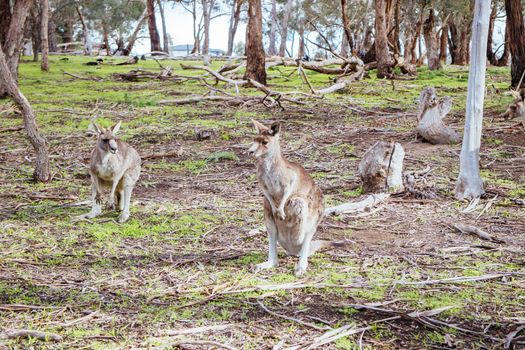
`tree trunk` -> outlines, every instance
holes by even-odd
[[[271,0],[271,20],[270,25],[269,42],[268,55],[272,56],[277,54],[276,53],[276,41],[277,19],[277,1],[275,0]]]
[[[386,7],[385,0],[375,0],[375,31],[376,35],[375,44],[375,49],[377,64],[377,77],[380,78],[391,78],[391,70],[390,55],[388,46],[388,42],[386,28],[386,22],[385,15]]]
[[[146,4],[148,16],[148,26],[150,38],[151,51],[154,52],[156,51],[159,52],[161,51],[160,38],[156,25],[155,6],[155,0],[147,0],[147,4]]]
[[[490,14],[488,33],[487,46],[487,58],[491,64],[496,66],[497,62],[495,54],[493,50],[493,35],[495,23],[495,21],[497,14],[497,5],[495,2],[492,7],[492,10]]]
[[[501,56],[497,61],[497,66],[507,66],[510,52],[509,47],[510,46],[509,27],[510,26],[506,25],[505,32],[505,42],[503,48],[503,52]]]
[[[413,37],[412,38],[411,43],[409,48],[410,56],[410,60],[411,61],[405,60],[411,64],[416,64],[418,57],[416,53],[416,48],[421,34],[421,30],[423,23],[424,7],[422,7],[421,10],[418,21],[415,26],[415,32]]]
[[[39,0],[35,0],[34,5],[30,10],[29,25],[26,26],[26,29],[28,29],[31,35],[33,61],[38,62],[39,58],[39,54],[41,47],[42,28],[41,27],[42,7]],[[28,35],[27,31],[25,31],[24,36]],[[26,52],[27,55],[32,53]]]
[[[35,181],[47,182],[51,180],[51,176],[49,164],[49,156],[45,139],[39,134],[37,125],[35,115],[29,103],[18,87],[16,82],[10,71],[1,44],[0,45],[0,83],[5,89],[9,96],[11,96],[17,106],[21,111],[23,116],[25,129],[30,142],[35,150],[36,155],[34,177]]]
[[[10,1],[5,0],[1,0],[3,1],[0,1],[0,44],[5,45],[5,41],[6,42],[12,15],[11,10]]]
[[[350,50],[350,54],[352,54],[354,50],[354,43],[350,29],[350,24],[347,12],[347,0],[341,0],[341,8],[343,27],[347,42],[349,46]]]
[[[440,45],[439,58],[440,64],[444,65],[446,64],[447,56],[448,37],[447,33],[448,31],[448,27],[446,23],[443,23],[441,28],[440,41]]]
[[[392,40],[393,50],[395,55],[399,55],[401,51],[400,34],[400,6],[401,0],[396,0],[395,6],[394,9],[393,27],[392,36]]]
[[[266,85],[265,54],[263,46],[262,33],[262,9],[261,0],[249,0],[247,36],[246,54],[247,56],[245,79],[252,79],[262,84]]]
[[[209,53],[209,41],[210,19],[210,6],[211,8],[210,0],[202,0],[203,21],[204,23],[204,39],[202,49],[202,54],[204,55],[208,55]]]
[[[470,37],[468,27],[466,24],[463,24],[463,29],[461,33],[460,58],[458,64],[465,65],[469,62],[470,57],[469,53],[470,49],[470,44],[469,46],[470,41]]]
[[[232,7],[232,15],[230,19],[229,30],[228,43],[228,47],[226,55],[231,56],[233,52],[234,40],[238,25],[240,18],[241,7],[243,3],[243,0],[235,0]]]
[[[102,25],[103,39],[106,52],[107,56],[109,56],[111,55],[110,48],[108,32],[107,25],[104,20],[103,22],[102,20]],[[120,41],[119,46],[123,47],[123,41],[120,37],[118,41]]]
[[[439,55],[436,41],[436,37],[434,28],[435,24],[434,13],[433,9],[429,9],[429,15],[423,26],[423,29],[427,55],[428,66],[429,70],[436,70],[441,68],[440,66]]]
[[[128,55],[130,54],[133,48],[137,38],[138,34],[142,28],[148,18],[148,11],[149,10],[145,9],[140,18],[134,30],[128,39],[128,42],[125,49],[123,53],[127,56]]]
[[[279,51],[279,56],[284,57],[285,57],[286,53],[286,48],[288,33],[288,24],[290,17],[292,9],[293,4],[293,0],[287,0],[287,2],[284,9],[283,19],[281,25],[281,39]]]
[[[298,31],[299,37],[299,43],[298,52],[296,57],[299,59],[303,59],[305,56],[305,40],[304,38],[305,24],[303,19],[299,25]]]
[[[450,38],[449,36],[448,40],[449,38],[449,43],[451,59],[451,64],[460,64],[460,36],[458,32],[458,29],[452,17],[450,17],[448,22]]]
[[[90,56],[92,51],[91,43],[89,37],[89,33],[86,21],[80,8],[77,5],[76,9],[80,20],[82,25],[83,31],[82,30],[83,35],[84,49],[84,54]]]
[[[18,82],[18,68],[20,53],[22,48],[23,36],[23,32],[25,25],[25,23],[29,13],[29,9],[33,2],[33,0],[18,0],[15,4],[13,10],[7,33],[6,39],[4,43],[4,52],[6,61],[11,75],[16,82]],[[2,87],[0,87],[0,96],[5,94],[1,91]]]
[[[403,190],[403,180],[402,178],[403,164],[405,153],[403,147],[398,143],[382,141],[378,141],[370,148],[364,154],[358,168],[359,175],[362,183],[364,193],[375,193],[385,191],[393,191],[395,192]]]
[[[49,18],[48,25],[48,37],[49,51],[52,52],[57,52],[58,50],[57,41],[56,28],[55,21],[54,21],[52,13],[51,12],[51,17]]]
[[[505,6],[507,17],[507,24],[509,31],[509,42],[510,53],[512,57],[511,66],[511,85],[516,88],[524,87],[525,85],[522,79],[521,79],[525,69],[525,30],[523,20],[521,1],[519,0],[505,0]],[[520,81],[522,81],[519,87]]]
[[[485,0],[476,0],[472,32],[472,54],[470,63],[464,134],[460,158],[460,171],[457,182],[456,189],[456,198],[460,199],[471,198],[478,198],[484,193],[483,182],[480,176],[479,163],[479,152],[480,148],[485,90],[486,50],[490,9],[490,2]]]
[[[161,17],[162,28],[163,32],[163,52],[167,53],[169,56],[169,37],[168,35],[166,26],[164,9],[162,5],[162,0],[157,0]]]
[[[349,51],[349,45],[346,34],[343,30],[342,39],[341,38],[342,43],[341,44],[340,55],[343,57],[348,57]],[[303,32],[304,34],[304,29]]]
[[[49,10],[49,0],[42,0],[41,35],[41,43],[42,55],[41,70],[45,71],[49,71],[49,64],[48,57],[49,49],[48,32]]]

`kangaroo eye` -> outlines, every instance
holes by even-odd
[[[263,145],[267,145],[268,143],[269,142],[265,140],[261,142]]]

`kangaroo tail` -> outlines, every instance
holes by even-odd
[[[310,251],[309,255],[313,254],[317,251],[321,249],[330,248],[337,248],[344,247],[354,242],[350,241],[336,241],[320,240],[316,240],[311,242],[310,247]]]

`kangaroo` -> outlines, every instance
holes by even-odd
[[[121,125],[121,120],[113,126],[107,129],[100,127],[94,123],[92,124],[98,136],[97,144],[91,154],[90,170],[92,189],[92,207],[91,212],[80,216],[80,218],[93,218],[101,214],[102,190],[109,187],[111,190],[108,203],[108,208],[114,211],[116,198],[121,213],[118,219],[119,224],[127,221],[130,215],[130,203],[132,191],[140,175],[141,163],[140,157],[136,150],[126,143],[117,138],[116,134],[119,130]]]
[[[324,211],[323,195],[320,189],[302,166],[296,163],[288,161],[282,156],[279,141],[280,123],[273,123],[269,128],[256,121],[252,120],[258,134],[248,152],[257,159],[257,174],[258,180],[264,194],[264,218],[269,238],[269,254],[268,261],[257,265],[257,270],[277,267],[278,263],[277,250],[277,241],[284,248],[288,255],[299,256],[299,261],[295,268],[295,275],[299,276],[305,273],[308,265],[308,257],[320,248],[334,245],[334,242],[318,240],[311,241],[323,217]]]
[[[507,119],[512,119],[517,117],[521,118],[523,125],[525,125],[525,89],[521,89],[520,92],[515,94],[516,98],[514,102],[510,104],[506,111],[499,116]]]

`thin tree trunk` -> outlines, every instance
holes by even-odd
[[[234,0],[233,6],[232,9],[232,15],[230,19],[228,41],[227,56],[231,56],[233,52],[233,49],[235,36],[240,18],[241,7],[243,3],[243,0]]]
[[[3,1],[0,1],[0,44],[5,45],[5,41],[6,42],[12,14],[11,11],[10,1],[5,0],[1,0]]]
[[[20,52],[22,48],[23,36],[23,31],[27,17],[28,17],[30,7],[34,0],[17,0],[14,6],[4,46],[4,52],[9,70],[15,82],[18,82],[18,68]],[[5,94],[0,91],[0,96]]]
[[[511,85],[516,88],[524,87],[525,85],[524,81],[521,82],[521,86],[518,86],[525,69],[525,30],[523,20],[521,1],[519,0],[505,0],[505,6],[507,17],[507,24],[509,31],[509,40],[508,40],[510,51],[512,57],[511,66]]]
[[[155,0],[147,0],[146,7],[147,5],[148,21],[148,26],[150,38],[151,50],[153,52],[158,51],[156,52],[161,52],[160,37],[156,26],[155,5]]]
[[[145,9],[137,23],[137,24],[134,30],[128,39],[128,42],[124,51],[124,55],[129,55],[131,52],[133,48],[137,38],[138,34],[142,28],[148,18],[148,13],[147,9]]]
[[[458,29],[452,17],[450,17],[448,22],[450,38],[449,36],[449,43],[451,59],[451,64],[460,64],[460,36],[458,32]]]
[[[35,0],[34,5],[30,10],[30,19],[28,27],[31,34],[32,50],[33,58],[33,62],[38,62],[39,58],[39,54],[41,47],[41,35],[42,37],[41,29],[42,31],[41,25],[42,21],[41,20],[42,14],[41,12],[42,8],[39,0]],[[23,35],[27,35],[27,31],[26,33]]]
[[[472,33],[472,58],[470,62],[465,126],[460,159],[460,171],[456,186],[456,198],[460,199],[471,198],[478,198],[484,193],[483,182],[480,176],[479,163],[479,153],[481,141],[481,137],[485,88],[486,51],[490,10],[490,2],[485,0],[476,0]]]
[[[209,53],[209,42],[210,18],[210,14],[211,8],[210,0],[202,0],[203,15],[204,25],[204,40],[202,48],[202,54],[204,55],[208,55]]]
[[[0,83],[5,89],[8,94],[13,100],[22,113],[24,121],[24,125],[30,142],[35,150],[36,155],[34,177],[35,181],[47,182],[51,180],[51,176],[49,164],[49,156],[45,139],[39,134],[37,125],[35,115],[29,103],[18,87],[16,81],[12,75],[6,61],[6,57],[0,43]]]
[[[305,25],[304,20],[301,20],[301,22],[299,25],[298,31],[299,37],[299,44],[297,56],[298,59],[303,59],[305,56],[305,41],[304,37]]]
[[[376,35],[375,42],[375,48],[377,64],[377,77],[380,78],[391,78],[391,70],[390,55],[388,46],[388,42],[386,28],[386,21],[385,17],[386,9],[386,5],[385,0],[375,0],[375,31]]]
[[[269,42],[268,55],[272,56],[276,54],[276,41],[277,19],[277,1],[275,0],[271,0],[271,20],[270,25]]]
[[[57,41],[56,28],[55,21],[54,21],[52,13],[51,12],[51,17],[49,18],[48,25],[48,37],[49,51],[52,52],[57,52],[58,50]]]
[[[49,0],[42,0],[42,6],[41,29],[41,45],[42,53],[41,70],[45,71],[49,71],[49,63],[48,59],[49,49],[48,33],[49,11]]]
[[[503,52],[501,56],[497,61],[497,66],[507,66],[510,52],[509,48],[510,44],[509,43],[510,39],[509,34],[509,27],[510,26],[506,25],[505,32],[505,42],[503,48]]]
[[[293,0],[287,0],[284,10],[283,19],[281,25],[281,39],[279,51],[279,56],[284,57],[286,54],[286,48],[288,33],[288,24],[293,4]]]
[[[411,42],[409,50],[410,54],[410,63],[412,64],[416,64],[418,56],[417,56],[416,52],[416,48],[418,45],[418,41],[420,37],[421,33],[421,29],[423,24],[424,8],[423,6],[422,6],[419,18],[417,23],[416,24],[415,28],[415,32]]]
[[[401,1],[400,0],[396,0],[395,8],[394,13],[394,23],[393,38],[394,54],[399,55],[401,51],[400,32],[400,5]]]
[[[434,29],[435,24],[434,13],[433,9],[429,9],[429,15],[423,26],[423,29],[427,55],[428,66],[429,70],[435,70],[440,69],[440,65],[438,49],[436,44],[436,37]]]
[[[448,25],[445,23],[443,23],[441,28],[440,41],[440,45],[439,58],[440,64],[446,64],[447,57],[448,35],[447,36],[448,29]]]
[[[105,22],[106,21],[102,21],[102,27],[104,44],[107,56],[111,56],[110,47],[108,34],[107,25]],[[120,42],[123,43],[123,40],[119,39]],[[123,46],[122,44],[121,46]]]
[[[489,25],[488,33],[487,46],[487,58],[492,65],[496,65],[497,61],[493,49],[493,35],[495,23],[495,21],[497,14],[497,5],[495,2],[492,7],[492,10],[490,14]]]
[[[77,6],[76,9],[80,19],[83,30],[82,32],[83,34],[84,50],[84,54],[90,56],[91,54],[91,46],[87,24],[84,17],[80,7]]]
[[[164,9],[162,5],[162,0],[157,0],[161,17],[162,28],[163,32],[163,52],[167,53],[169,56],[169,39],[166,26]]]
[[[199,32],[197,29],[197,0],[193,0],[192,2],[193,6],[192,13],[193,28],[194,44],[191,53],[192,54],[198,53],[200,51],[200,47]]]
[[[351,33],[350,28],[350,24],[347,12],[347,0],[341,0],[341,8],[343,27],[346,38],[348,44],[350,49],[350,53],[352,54],[354,50],[354,42]]]
[[[262,9],[261,0],[249,0],[248,18],[246,51],[247,59],[245,79],[252,79],[262,84],[266,84],[265,57],[262,36]]]
[[[341,43],[340,55],[344,57],[348,57],[349,51],[349,45],[346,34],[343,30],[342,36]]]

